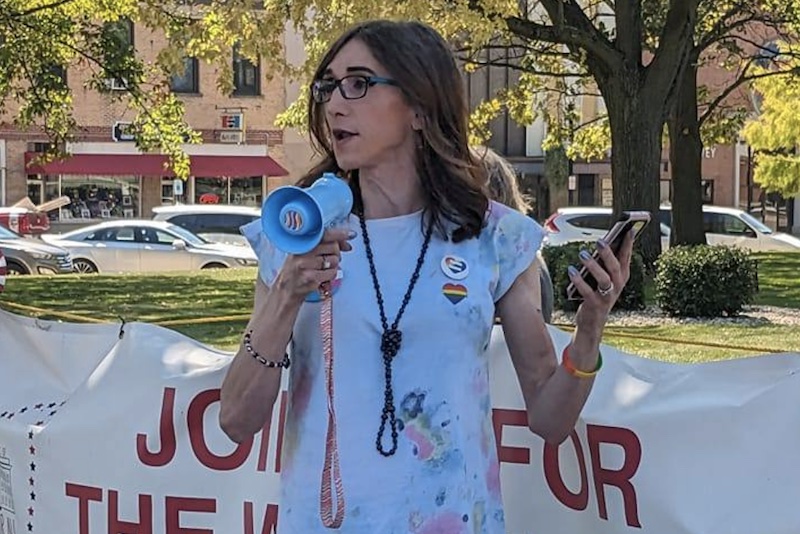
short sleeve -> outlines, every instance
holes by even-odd
[[[257,256],[259,264],[259,276],[267,286],[272,286],[286,258],[286,254],[276,248],[263,232],[260,218],[240,227],[240,232],[247,240]]]
[[[544,235],[542,227],[531,218],[517,211],[492,201],[489,227],[492,237],[495,253],[497,276],[493,292],[493,298],[496,303],[511,287],[515,281],[533,262],[541,245]]]

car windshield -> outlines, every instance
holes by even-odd
[[[196,246],[198,246],[210,243],[210,242],[195,234],[179,226],[175,225],[170,225],[166,228],[171,232],[178,235],[183,240],[187,243]]]
[[[1,225],[0,226],[0,239],[20,239],[22,236]]]
[[[62,240],[67,240],[80,241],[85,239],[90,234],[95,233],[92,230],[88,231],[85,229],[72,230],[72,231],[61,234],[56,234],[52,237]]]
[[[742,212],[739,217],[748,224],[759,232],[765,234],[772,234],[773,230],[751,215],[746,212]]]

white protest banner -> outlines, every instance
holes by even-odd
[[[224,435],[217,424],[219,389],[230,357],[167,329],[139,323],[127,324],[120,340],[120,325],[80,325],[41,321],[0,312],[0,523],[0,533],[95,534],[280,534],[278,519],[281,430],[286,406],[284,394],[271,424],[249,442],[237,446]],[[546,446],[527,430],[519,390],[499,328],[492,341],[493,416],[501,464],[508,534],[620,533],[631,532],[674,534],[795,534],[800,531],[800,398],[800,356],[791,353],[696,365],[676,365],[644,359],[603,347],[605,364],[574,434],[560,447]],[[558,351],[569,339],[565,333],[551,329]]]

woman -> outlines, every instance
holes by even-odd
[[[581,260],[591,270],[603,291],[593,292],[571,269],[572,277],[584,299],[565,364],[559,366],[542,317],[532,305],[540,291],[534,261],[542,236],[541,228],[524,215],[487,199],[485,169],[471,156],[467,139],[468,111],[458,66],[445,42],[433,29],[415,22],[372,21],[356,26],[334,42],[315,72],[309,105],[309,127],[325,159],[299,182],[306,187],[327,170],[347,178],[354,193],[354,208],[346,228],[328,231],[322,243],[306,255],[284,255],[259,236],[257,224],[244,230],[259,251],[260,271],[252,317],[222,387],[220,422],[225,432],[237,443],[253,436],[270,416],[279,390],[282,368],[288,366],[287,344],[292,343],[292,360],[282,462],[281,534],[312,534],[337,526],[346,533],[505,533],[498,464],[490,413],[487,350],[495,313],[501,317],[509,351],[519,378],[532,431],[554,444],[564,440],[573,428],[601,363],[598,350],[604,322],[627,278],[632,243],[628,237],[619,260],[601,244],[605,269],[586,254]],[[334,401],[328,402],[319,303],[305,301],[308,294],[335,280],[339,271],[344,275],[333,287]],[[337,474],[336,437],[342,475],[322,487],[323,501],[318,508],[321,472]],[[334,514],[344,497],[343,517]]]
[[[532,208],[528,198],[519,189],[516,172],[511,164],[491,148],[484,146],[474,146],[472,150],[473,156],[483,164],[487,171],[487,185],[489,197],[493,200],[517,210],[524,214],[528,214]]]
[[[478,158],[486,168],[488,176],[487,183],[489,198],[527,215],[531,210],[530,202],[522,193],[517,182],[517,175],[512,165],[504,158],[488,147],[478,146],[472,149],[474,157]],[[540,300],[534,303],[541,312],[546,323],[551,323],[554,302],[554,290],[552,280],[548,268],[540,251],[538,251],[536,260],[539,271],[540,285]]]

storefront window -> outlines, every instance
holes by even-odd
[[[201,177],[195,178],[194,201],[198,204],[229,204],[260,207],[263,200],[262,190],[263,182],[263,177],[233,178]]]
[[[27,187],[27,196],[33,204],[37,205],[42,203],[44,194],[43,191],[43,183],[41,179],[37,176],[33,175],[34,176],[28,176]]]
[[[34,205],[39,205],[59,197],[59,177],[56,175],[28,175],[27,186],[27,196]],[[58,220],[58,211],[49,212],[49,218],[52,220]]]
[[[237,205],[260,207],[262,203],[262,177],[251,177],[247,178],[239,178],[231,179],[230,185],[231,197],[231,203]]]
[[[195,178],[195,203],[202,204],[228,204],[228,184],[229,180],[226,178],[204,177]]]
[[[58,198],[60,195],[59,176],[43,176],[44,198],[43,202],[47,202]],[[50,219],[58,219],[58,212],[51,212]]]
[[[134,218],[140,216],[140,183],[138,177],[62,176],[61,181],[61,194],[70,197],[71,203],[61,210],[62,218],[88,219],[93,218]]]
[[[140,187],[139,178],[135,177],[60,176],[54,175],[29,175],[27,183],[27,193],[33,204],[37,205],[64,196],[70,197],[71,203],[58,210],[54,210],[49,213],[49,217],[52,221],[73,219],[116,218],[131,218],[138,217],[140,213]]]
[[[161,199],[162,205],[170,205],[175,201],[175,197],[173,184],[173,180],[169,178],[162,177],[161,182]]]

